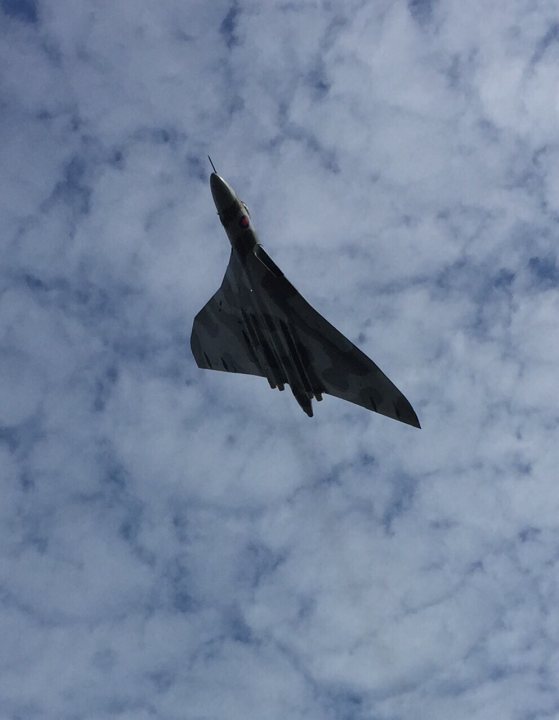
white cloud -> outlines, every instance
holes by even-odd
[[[4,71],[0,150],[0,210],[3,232],[0,385],[0,714],[7,717],[316,718],[538,718],[556,713],[557,624],[556,359],[557,271],[556,228],[557,23],[554,2],[461,2],[139,4],[45,2],[16,5],[0,1],[0,58]],[[262,241],[300,291],[392,377],[415,405],[424,428],[420,433],[327,396],[309,422],[288,393],[273,393],[261,379],[198,371],[187,347],[193,317],[220,284],[230,251],[208,192],[206,152],[249,205]]]

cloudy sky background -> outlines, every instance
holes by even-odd
[[[0,0],[0,216],[2,249],[0,315],[0,716],[12,720],[152,719],[471,720],[559,718],[559,510],[557,429],[559,148],[558,137],[559,26],[556,0],[391,0],[299,3],[70,0]],[[194,316],[220,284],[230,251],[209,194],[207,152],[250,208],[262,242],[303,296],[377,362],[412,402],[423,425],[421,432],[327,396],[309,421],[290,395],[271,391],[263,379],[200,371],[187,345]]]

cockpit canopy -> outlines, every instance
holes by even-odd
[[[244,209],[249,217],[251,216],[250,212],[245,202],[243,201],[241,201],[241,204]]]

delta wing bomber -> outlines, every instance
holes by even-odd
[[[300,406],[310,418],[313,414],[312,399],[322,400],[324,394],[329,394],[415,427],[421,427],[410,403],[378,366],[316,311],[299,293],[262,247],[253,228],[249,211],[227,182],[216,173],[212,163],[210,186],[219,217],[231,244],[231,254],[221,287],[195,317],[191,337],[191,350],[199,368],[266,377],[271,387],[282,391],[287,384]]]

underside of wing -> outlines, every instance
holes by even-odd
[[[241,311],[232,300],[232,293],[228,292],[229,282],[229,267],[221,287],[195,317],[191,337],[191,349],[197,364],[201,368],[261,376],[265,376],[253,351],[243,323]]]
[[[415,427],[420,427],[417,416],[408,400],[374,362],[345,337],[313,308],[299,293],[295,291],[289,298],[286,310],[292,330],[305,357],[305,363],[314,377],[314,384],[320,386],[324,392],[364,407],[368,409]]]
[[[320,399],[324,392],[412,426],[420,428],[417,416],[408,400],[375,363],[315,310],[297,291],[262,248],[258,247],[253,256],[249,254],[241,267],[237,256],[233,252],[221,287],[197,315],[194,321],[191,338],[192,351],[198,367],[266,377],[272,387],[282,388],[288,383],[302,408],[312,417],[311,397]]]

